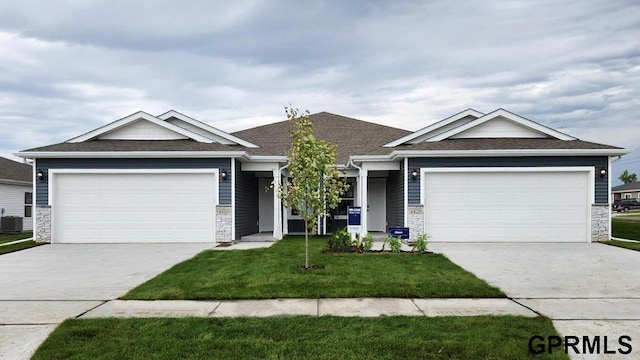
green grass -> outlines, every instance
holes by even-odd
[[[0,246],[0,255],[4,254],[18,251],[38,246],[46,244],[44,243],[39,243],[32,241],[26,241],[28,242],[24,242],[16,244]]]
[[[620,247],[633,250],[640,251],[640,242],[633,241],[633,242],[629,241],[625,241],[611,240],[612,241],[607,241],[601,242],[608,245],[610,245]]]
[[[13,241],[29,238],[33,236],[32,232],[20,232],[22,233],[12,234],[0,234],[0,244]]]
[[[332,298],[372,297],[425,298],[463,297],[505,297],[503,293],[456,265],[440,254],[422,254],[412,253],[326,254],[321,251],[326,248],[326,238],[310,238],[310,260],[312,264],[323,265],[324,269],[300,270],[295,267],[304,263],[304,237],[287,237],[267,249],[260,249],[236,251],[205,251],[191,259],[179,264],[127,293],[123,299],[257,299],[280,298]]]
[[[322,317],[229,318],[225,319],[206,318],[88,319],[70,319],[61,324],[38,349],[32,359],[289,359],[485,359],[569,359],[559,347],[551,354],[535,356],[529,354],[528,341],[534,335],[548,336],[557,334],[550,319],[544,317],[530,318],[511,316],[483,316],[479,317],[443,317],[439,318],[407,317],[354,318]]]
[[[636,240],[640,240],[640,218],[635,216],[621,216],[612,218],[612,236],[620,238]]]

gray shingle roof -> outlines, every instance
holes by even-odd
[[[636,181],[637,182],[634,182],[617,186],[613,187],[611,190],[615,192],[616,191],[625,191],[640,190],[640,182]]]
[[[18,162],[1,157],[0,158],[0,180],[4,180],[25,182],[32,183],[32,167],[31,165]]]
[[[387,143],[410,133],[409,131],[324,112],[310,115],[313,125],[314,135],[318,138],[337,144],[337,162],[345,165],[350,155],[388,154],[391,150],[381,146]],[[284,156],[290,145],[290,125],[288,120],[276,123],[257,127],[233,133],[233,135],[259,145],[260,149],[249,149],[249,153],[255,155],[280,155]]]
[[[395,150],[455,151],[460,150],[493,150],[544,149],[548,150],[559,149],[594,149],[617,150],[622,148],[579,140],[563,140],[544,138],[475,138],[447,139],[436,142],[426,142],[418,144],[405,144],[392,148],[382,147],[387,143],[410,134],[409,131],[324,112],[310,115],[313,124],[315,136],[338,145],[337,163],[345,165],[350,155],[386,155]],[[77,143],[62,143],[25,150],[25,152],[69,152],[142,151],[245,151],[251,155],[274,156],[284,156],[290,145],[290,121],[279,122],[235,132],[231,134],[261,147],[251,148],[234,145],[226,145],[214,143],[202,143],[192,140],[94,140]]]

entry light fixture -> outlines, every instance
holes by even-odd
[[[228,174],[226,170],[222,170],[220,175],[222,180],[225,181],[227,180],[228,176]]]
[[[36,178],[40,181],[44,181],[46,176],[44,170],[40,169],[38,169],[36,173]]]
[[[601,178],[604,178],[607,174],[607,170],[605,168],[601,168],[598,172],[598,176]]]
[[[415,181],[417,179],[418,175],[418,171],[417,169],[413,169],[411,173],[411,179]]]

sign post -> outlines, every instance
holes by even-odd
[[[347,213],[348,217],[347,222],[347,231],[351,234],[356,234],[362,232],[361,219],[361,207],[357,206],[351,206],[347,208]]]

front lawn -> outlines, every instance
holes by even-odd
[[[551,321],[545,317],[530,318],[511,316],[483,316],[479,317],[443,317],[439,318],[407,317],[354,318],[326,317],[227,318],[223,319],[208,318],[86,319],[82,320],[70,319],[61,324],[39,348],[32,359],[266,359],[474,359],[568,359],[561,348],[555,348],[553,354],[534,356],[529,353],[529,339],[536,334],[542,336],[557,335]]]
[[[292,236],[278,242],[269,248],[237,251],[205,251],[191,259],[179,264],[127,293],[122,299],[258,299],[281,298],[349,298],[362,297],[435,298],[458,297],[505,297],[503,293],[451,262],[444,255],[410,253],[328,254],[321,251],[326,248],[326,238],[317,237],[310,239],[310,260],[312,264],[323,265],[324,269],[298,270],[297,266],[304,264],[304,237]]]
[[[636,240],[640,240],[640,218],[635,216],[620,216],[612,218],[612,236],[620,238]]]
[[[14,241],[29,238],[33,236],[33,232],[20,232],[22,233],[12,234],[0,234],[0,244]]]
[[[610,241],[605,241],[602,243],[609,245],[620,247],[633,250],[640,251],[640,241],[624,241],[612,240]]]
[[[33,247],[34,247],[46,244],[44,243],[40,243],[33,241],[28,241],[20,243],[0,246],[0,255],[17,251],[22,250]]]

